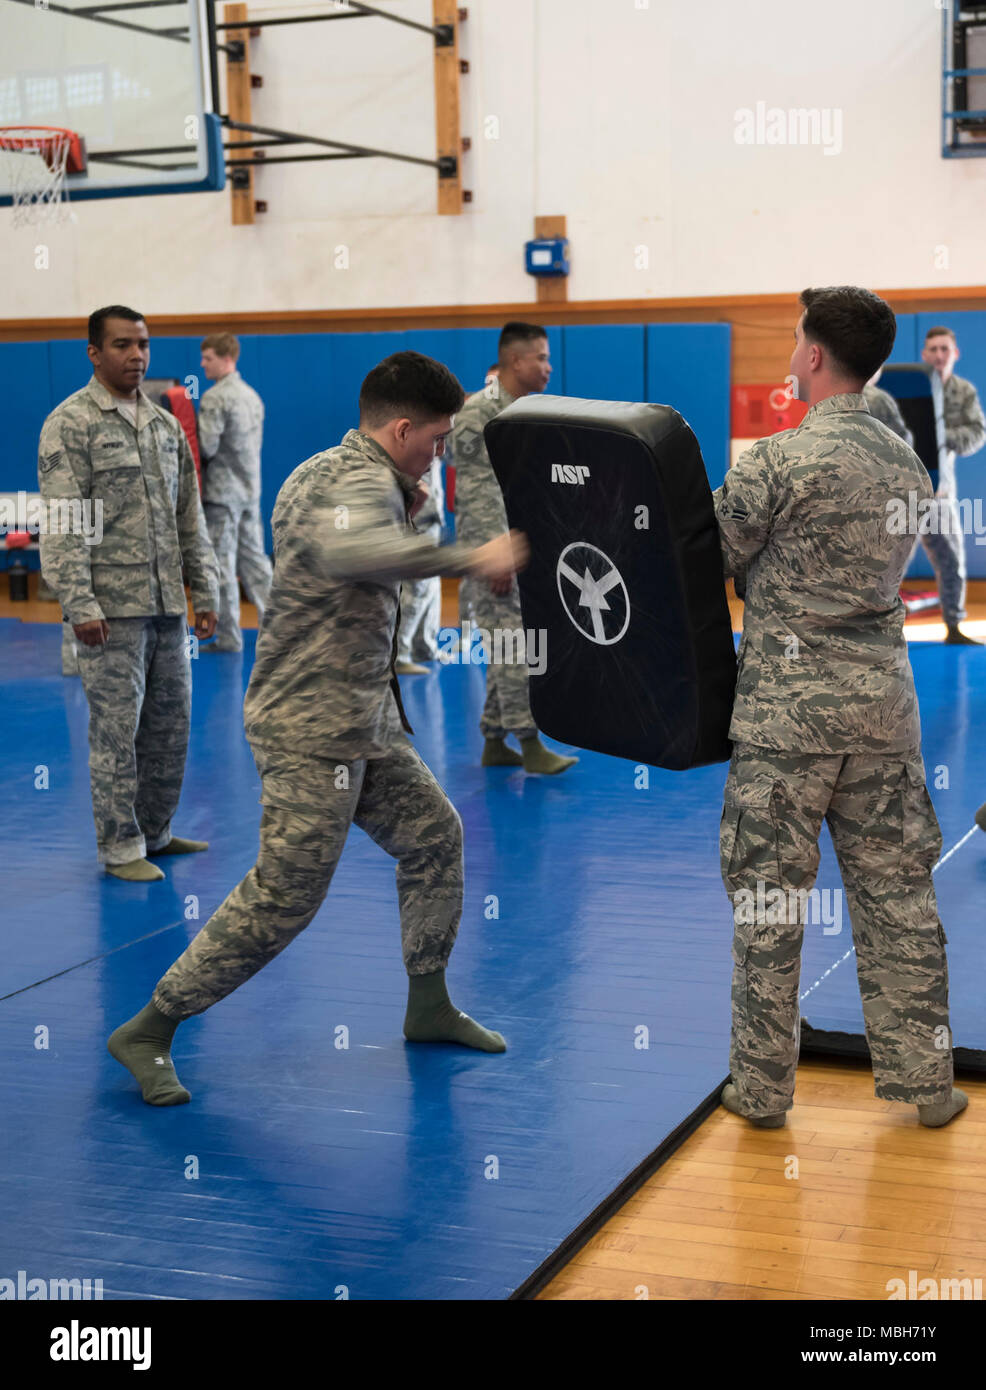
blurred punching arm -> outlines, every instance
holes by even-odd
[[[333,489],[316,487],[304,511],[284,519],[284,541],[277,543],[289,545],[294,557],[310,573],[328,581],[345,580],[387,582],[445,575],[454,576],[471,572],[475,550],[460,544],[437,546],[426,537],[410,532],[395,513],[392,497],[371,482],[354,480]]]

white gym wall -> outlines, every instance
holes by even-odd
[[[536,214],[566,214],[573,253],[570,299],[592,300],[785,292],[810,284],[848,281],[886,288],[969,285],[981,279],[986,160],[943,160],[940,155],[941,13],[932,0],[827,0],[823,6],[786,0],[469,0],[461,50],[472,70],[463,79],[463,132],[473,139],[463,170],[475,199],[459,218],[437,216],[435,176],[427,169],[376,160],[312,163],[259,170],[255,191],[270,207],[252,227],[231,226],[228,192],[80,203],[73,227],[13,232],[8,210],[0,210],[0,318],[80,316],[99,303],[134,300],[147,314],[510,302],[534,298],[521,256]],[[252,44],[251,62],[265,85],[253,94],[254,122],[435,157],[432,49],[427,37],[377,19],[271,28]],[[765,108],[813,108],[828,115],[827,136],[840,132],[838,153],[826,154],[824,145],[738,144],[737,112]],[[331,0],[301,5],[269,0],[249,9],[256,17],[324,10]],[[431,0],[374,0],[398,14],[431,23]],[[33,246],[41,239],[50,247],[50,269],[34,270]],[[336,269],[337,247],[348,247],[348,269]]]

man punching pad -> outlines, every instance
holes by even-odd
[[[681,415],[667,406],[530,395],[511,404],[485,426],[484,439],[504,496],[510,526],[528,533],[531,550],[530,564],[518,577],[525,629],[542,632],[546,651],[544,674],[530,676],[531,711],[539,727],[562,742],[660,767],[678,770],[727,759],[736,662],[711,494],[698,442]]]
[[[934,368],[923,364],[902,364],[885,366],[877,384],[895,398],[905,424],[913,435],[915,451],[930,474],[933,485],[938,488],[940,461],[946,452],[943,389],[940,377]]]

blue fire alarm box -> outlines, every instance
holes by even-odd
[[[556,239],[536,239],[527,242],[525,246],[526,271],[535,276],[566,276],[570,273],[569,243],[566,237]]]

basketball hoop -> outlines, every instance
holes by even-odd
[[[15,226],[65,221],[69,215],[65,181],[67,173],[83,173],[87,170],[84,140],[71,130],[44,126],[0,126],[0,169],[10,190]]]

